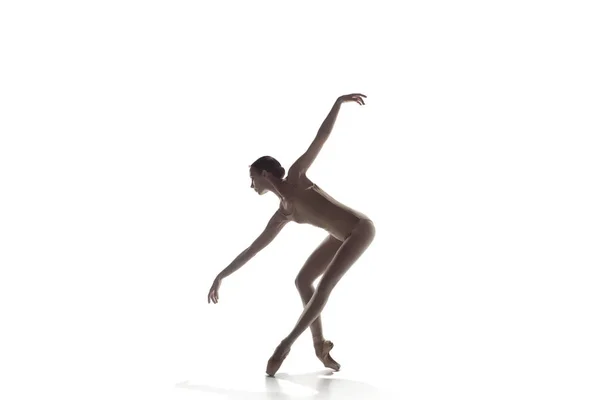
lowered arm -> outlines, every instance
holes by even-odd
[[[278,210],[274,214],[271,218],[261,234],[255,239],[251,245],[240,253],[218,276],[220,280],[232,274],[244,265],[269,244],[270,244],[288,222],[287,218]]]

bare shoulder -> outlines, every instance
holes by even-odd
[[[307,177],[305,172],[300,170],[294,164],[289,170],[286,178],[287,182],[302,190],[313,185],[313,182]]]
[[[280,205],[280,206],[273,214],[268,223],[268,226],[273,227],[279,227],[283,226],[289,222],[289,215],[286,213],[284,208]]]

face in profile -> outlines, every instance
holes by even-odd
[[[250,169],[251,187],[254,190],[260,195],[267,193],[266,186],[266,178],[262,173],[255,169],[251,167]]]

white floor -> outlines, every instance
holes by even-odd
[[[379,399],[396,398],[389,389],[384,389],[376,384],[373,379],[355,372],[342,372],[334,373],[330,370],[315,368],[306,368],[303,373],[299,366],[289,367],[283,369],[289,371],[279,373],[273,378],[263,376],[259,373],[236,371],[226,376],[215,376],[215,374],[209,374],[193,377],[176,385],[175,395],[179,398],[190,398],[195,397],[200,393],[202,398],[213,399],[219,399],[224,397],[234,399],[287,399],[296,398],[319,399]]]

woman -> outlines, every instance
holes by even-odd
[[[351,94],[338,97],[320,128],[314,140],[305,153],[291,166],[284,180],[284,170],[276,159],[268,156],[261,157],[250,166],[251,188],[261,195],[269,191],[277,195],[281,200],[279,209],[273,214],[264,230],[247,249],[243,251],[216,277],[208,295],[208,302],[218,303],[218,292],[222,279],[240,268],[271,242],[288,222],[305,223],[319,227],[330,233],[327,237],[309,257],[300,271],[295,282],[305,307],[296,325],[289,334],[277,347],[268,362],[266,372],[269,376],[273,376],[280,367],[297,338],[310,326],[316,355],[326,367],[339,371],[340,365],[328,354],[333,347],[332,341],[324,340],[320,315],[333,289],[341,278],[370,245],[375,235],[375,228],[373,222],[363,214],[340,203],[331,197],[305,175],[330,134],[342,104],[348,102],[355,102],[363,106],[365,95],[359,94]],[[323,275],[316,289],[313,288],[313,281]]]

